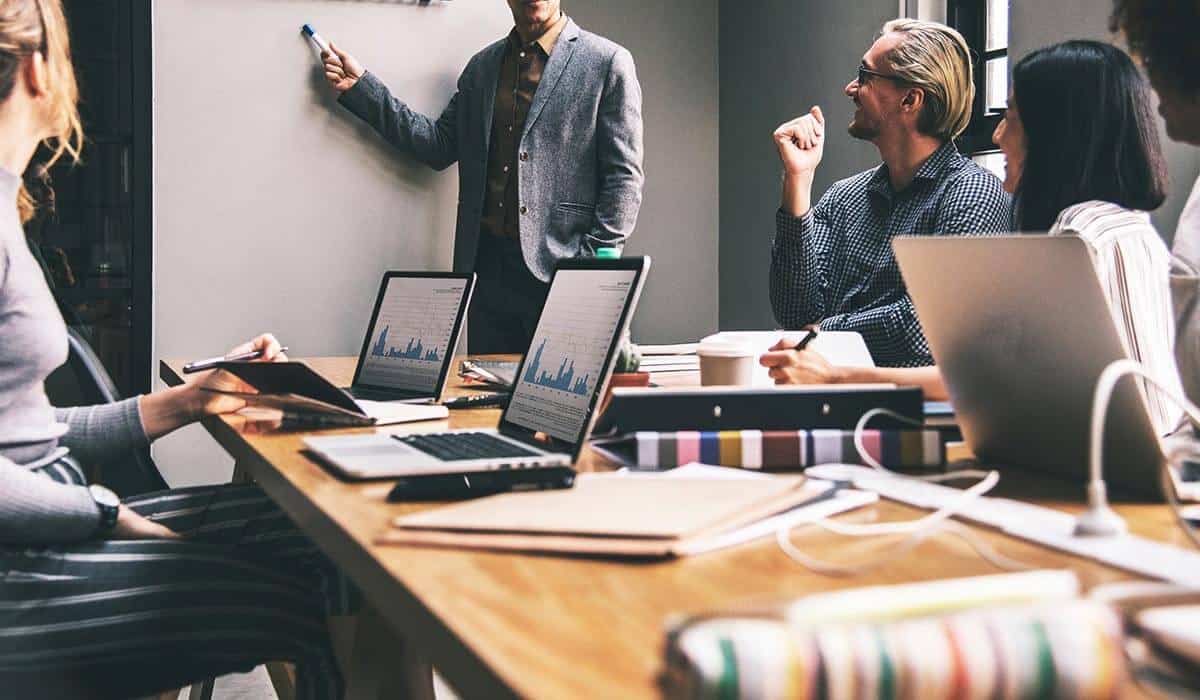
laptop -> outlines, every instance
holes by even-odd
[[[436,403],[442,398],[475,283],[474,274],[390,271],[384,274],[363,342],[351,386],[345,389],[355,398],[376,401],[419,403]]]
[[[894,252],[933,355],[943,375],[963,436],[980,461],[991,466],[1010,466],[1060,475],[1085,483],[1088,470],[1088,443],[1094,391],[1099,375],[1111,362],[1128,357],[1116,328],[1086,242],[1075,236],[1014,235],[969,237],[897,237],[893,243]],[[1142,391],[1136,379],[1127,376],[1118,385],[1109,408],[1104,436],[1104,476],[1110,487],[1161,497],[1158,472],[1163,455]]]
[[[530,346],[517,368],[515,388],[496,430],[464,429],[411,434],[348,435],[305,438],[306,447],[341,474],[353,478],[381,478],[522,468],[569,466],[575,463],[594,425],[600,399],[604,395],[615,364],[620,341],[631,320],[651,263],[649,257],[633,257],[610,260],[582,259],[561,261],[557,267]]]

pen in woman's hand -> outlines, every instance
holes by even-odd
[[[185,364],[182,368],[183,373],[188,374],[203,371],[214,368],[219,362],[226,362],[247,361],[261,358],[266,349],[258,349],[249,352],[228,356],[223,356],[196,361]],[[279,352],[283,353],[289,349],[285,346],[280,348]]]

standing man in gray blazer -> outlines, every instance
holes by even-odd
[[[593,255],[598,247],[622,247],[634,227],[642,199],[643,151],[642,97],[631,54],[619,45],[581,29],[561,11],[560,0],[507,0],[516,25],[509,35],[473,56],[459,78],[455,95],[437,120],[417,113],[391,95],[387,87],[352,56],[333,45],[323,57],[327,80],[341,93],[338,101],[399,149],[438,171],[458,162],[460,186],[453,268],[478,273],[479,282],[469,316],[469,352],[474,353],[527,351],[558,259]]]

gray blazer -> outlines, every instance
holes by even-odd
[[[569,19],[548,61],[529,111],[519,146],[520,238],[526,265],[537,278],[548,281],[558,259],[592,255],[597,247],[622,246],[634,227],[642,199],[643,128],[641,110],[642,96],[631,54],[621,46],[581,29]],[[484,203],[489,147],[498,77],[508,39],[499,40],[473,56],[458,80],[457,91],[436,121],[406,107],[369,71],[338,101],[376,130],[395,147],[440,171],[458,161],[460,185],[454,253],[455,271],[473,271]]]

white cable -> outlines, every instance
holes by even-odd
[[[863,434],[866,424],[877,415],[888,415],[902,422],[921,425],[906,417],[886,409],[877,408],[865,413],[854,429],[854,444],[863,463],[889,477],[933,482],[953,479],[982,477],[980,481],[964,491],[962,497],[930,514],[915,520],[897,523],[859,524],[837,523],[827,518],[812,523],[825,530],[847,536],[904,536],[903,541],[882,558],[860,565],[833,564],[807,555],[790,540],[791,527],[783,527],[776,531],[777,544],[789,558],[817,573],[833,576],[854,576],[877,569],[904,555],[929,538],[942,533],[952,534],[962,539],[984,559],[1001,569],[1030,569],[1034,567],[1002,555],[968,528],[948,520],[994,487],[1000,477],[996,471],[965,470],[932,476],[914,477],[891,471],[872,457],[865,449]],[[1194,425],[1200,427],[1200,409],[1185,397],[1160,382],[1142,366],[1130,360],[1124,359],[1113,362],[1100,374],[1094,394],[1089,453],[1089,497],[1105,498],[1102,471],[1103,431],[1108,407],[1117,382],[1127,374],[1139,375],[1183,410]],[[1159,474],[1163,490],[1177,523],[1195,547],[1200,548],[1200,537],[1183,516],[1170,471],[1170,463],[1192,449],[1180,441],[1173,441],[1162,463]]]
[[[849,536],[865,536],[907,534],[919,531],[925,528],[931,528],[961,512],[972,502],[992,489],[999,481],[999,473],[991,472],[983,479],[962,492],[954,501],[918,519],[895,523],[861,524],[845,523],[829,520],[820,520],[813,523],[819,527],[838,534]]]
[[[865,447],[863,439],[866,425],[873,418],[880,415],[885,415],[918,428],[923,428],[923,424],[899,413],[883,408],[875,408],[864,413],[855,426],[853,437],[855,447],[863,464],[883,473],[900,478],[906,478],[934,483],[969,478],[985,479],[991,472],[980,470],[960,470],[936,475],[916,476],[903,474],[889,470],[871,456]]]
[[[860,565],[831,563],[805,554],[792,542],[788,528],[780,528],[776,533],[777,544],[787,556],[806,568],[823,575],[843,577],[868,573],[888,564],[912,550],[931,537],[943,534],[950,534],[962,540],[982,558],[997,568],[1015,571],[1039,568],[1005,556],[975,532],[958,523],[950,521],[937,528],[932,528],[904,537],[900,544],[890,549],[884,557]],[[896,536],[879,541],[881,545],[885,545]]]
[[[1096,493],[1103,499],[1102,457],[1104,425],[1111,397],[1119,380],[1129,374],[1138,375],[1150,384],[1157,391],[1181,408],[1195,426],[1200,426],[1200,409],[1180,393],[1162,383],[1143,366],[1131,360],[1121,359],[1110,364],[1101,372],[1094,395],[1090,437],[1089,484],[1089,499]],[[1178,524],[1195,547],[1200,548],[1200,538],[1183,516],[1170,472],[1170,462],[1189,450],[1178,441],[1172,441],[1173,446],[1170,452],[1164,455],[1159,474],[1162,488]],[[1099,501],[1093,507],[1107,507],[1107,502]],[[1097,483],[1101,488],[1092,490]]]
[[[1035,568],[1004,556],[970,530],[949,519],[962,512],[972,503],[991,490],[999,481],[998,471],[962,470],[932,476],[916,477],[892,471],[871,456],[865,448],[863,434],[867,423],[876,416],[887,415],[901,422],[920,427],[920,423],[887,409],[877,408],[866,412],[859,420],[854,430],[854,444],[863,463],[881,473],[881,478],[909,479],[926,482],[935,482],[966,478],[980,478],[978,482],[962,492],[957,499],[927,515],[910,521],[872,524],[843,523],[827,518],[812,522],[817,527],[836,534],[853,537],[904,536],[902,541],[881,558],[861,565],[845,565],[826,562],[803,553],[790,539],[791,527],[783,526],[776,533],[777,544],[787,556],[806,568],[821,574],[835,576],[857,575],[881,567],[907,553],[927,539],[945,533],[954,535],[965,541],[982,558],[1001,569],[1018,570]]]

